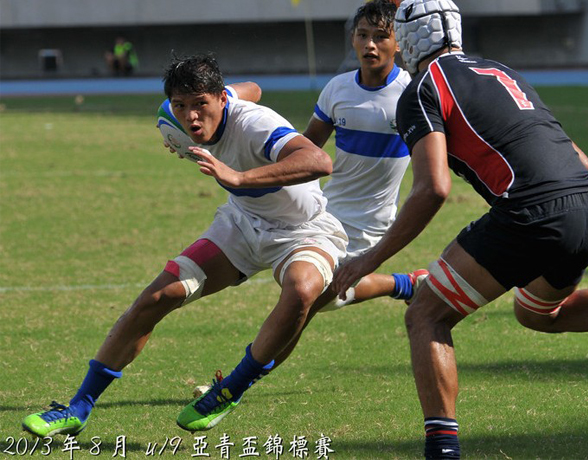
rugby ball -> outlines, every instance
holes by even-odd
[[[196,162],[201,159],[191,151],[189,149],[190,146],[197,146],[197,145],[184,130],[179,122],[174,115],[171,108],[170,101],[167,99],[159,106],[158,115],[157,126],[161,133],[165,142],[166,142],[180,155],[192,161]]]

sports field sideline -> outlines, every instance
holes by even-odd
[[[92,94],[142,94],[163,93],[161,78],[135,78],[73,79],[45,79],[0,81],[0,97],[44,95]],[[266,91],[316,90],[322,88],[334,76],[325,74],[312,77],[307,75],[243,75],[227,76],[226,80],[227,84],[240,81],[255,81]],[[588,69],[559,69],[557,70],[529,70],[520,72],[532,85],[541,86],[588,86]]]

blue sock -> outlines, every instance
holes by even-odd
[[[274,359],[269,364],[264,365],[256,361],[251,354],[251,343],[246,348],[246,352],[244,357],[234,370],[222,381],[221,386],[224,388],[228,388],[232,395],[232,399],[235,400],[239,399],[246,390],[254,383],[269,373],[274,364]]]
[[[396,299],[404,300],[408,300],[412,297],[413,293],[413,285],[408,274],[393,273],[392,276],[395,281],[395,286],[393,292],[389,295]]]
[[[430,417],[425,419],[425,429],[426,433],[425,450],[425,459],[460,459],[460,447],[457,435],[458,429],[458,424],[455,419],[440,417]]]
[[[73,410],[75,414],[81,421],[85,421],[88,417],[98,398],[113,380],[122,376],[122,372],[113,371],[94,359],[89,362],[90,367],[82,384],[75,396],[71,400],[69,405]]]

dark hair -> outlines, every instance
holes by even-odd
[[[174,93],[178,94],[213,94],[217,95],[221,94],[225,87],[223,77],[217,62],[211,53],[199,54],[183,58],[173,56],[171,64],[166,68],[163,78],[165,95],[170,99]]]
[[[393,2],[388,0],[374,0],[364,4],[358,9],[353,19],[352,32],[356,29],[360,20],[363,18],[371,25],[376,27],[381,26],[387,31],[392,32],[394,22],[394,18],[397,8]]]

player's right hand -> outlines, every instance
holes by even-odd
[[[219,183],[226,187],[237,188],[241,187],[241,178],[243,177],[244,173],[235,170],[213,156],[208,150],[195,146],[190,146],[189,149],[193,154],[199,157],[197,163],[200,167],[200,170],[203,174],[214,177]]]
[[[369,257],[369,251],[344,263],[335,270],[332,282],[331,283],[331,288],[341,299],[346,300],[346,296],[347,290],[363,277],[376,270],[379,267]]]

